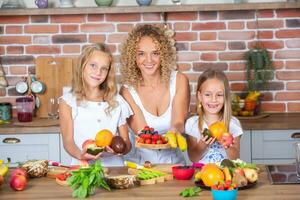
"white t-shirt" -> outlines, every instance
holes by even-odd
[[[103,129],[107,129],[111,131],[114,135],[118,135],[117,128],[126,123],[126,119],[133,114],[131,108],[121,95],[117,94],[115,98],[118,104],[110,113],[110,115],[106,114],[105,110],[108,106],[107,102],[82,101],[78,107],[76,103],[76,98],[71,92],[64,94],[61,98],[72,108],[72,115],[74,130],[74,141],[77,146],[81,149],[84,141],[88,139],[95,139],[97,132]],[[101,159],[103,166],[123,166],[123,156],[114,156],[106,157],[101,157]],[[72,165],[78,164],[78,160],[72,157]]]
[[[215,163],[220,162],[224,159],[228,157],[225,150],[223,146],[217,141],[210,145],[207,150],[204,154],[202,158],[197,162],[204,163]],[[186,121],[185,126],[185,133],[188,135],[192,136],[197,139],[197,142],[201,141],[200,140],[203,136],[200,132],[198,128],[198,116],[192,116]],[[234,117],[232,117],[231,121],[230,119],[229,132],[234,136],[232,137],[236,137],[243,134],[243,132],[242,128],[238,119]],[[203,125],[203,129],[208,127],[206,123],[204,121]]]

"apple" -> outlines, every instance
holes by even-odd
[[[227,132],[226,132],[222,134],[219,140],[220,143],[225,147],[230,147],[233,143],[234,139],[232,134]]]
[[[10,187],[15,190],[17,191],[21,191],[25,189],[27,182],[26,177],[22,175],[14,175],[16,176],[12,176],[10,182]]]
[[[26,179],[27,175],[27,171],[25,169],[21,168],[18,168],[14,169],[11,173],[11,177],[13,177],[17,175],[21,175],[25,177]]]
[[[101,147],[99,147],[97,146],[95,140],[89,139],[85,141],[82,145],[82,149],[86,149],[86,152],[92,155],[96,155],[103,151],[105,149]]]

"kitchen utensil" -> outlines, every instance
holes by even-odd
[[[0,119],[3,120],[11,120],[12,112],[12,107],[11,103],[7,102],[2,102],[4,103],[0,103]]]
[[[180,180],[190,180],[192,178],[195,171],[195,169],[191,166],[174,166],[172,167],[173,177],[174,175],[175,179]]]
[[[20,94],[25,94],[28,90],[29,86],[28,88],[28,85],[26,81],[21,81],[17,83],[16,86],[16,91]]]
[[[238,192],[238,190],[236,189],[234,190],[211,190],[212,194],[213,200],[236,200]]]

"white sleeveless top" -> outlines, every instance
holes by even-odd
[[[217,140],[216,142],[209,146],[209,147],[205,153],[204,152],[203,156],[198,162],[206,164],[207,163],[217,163],[228,157],[224,148]],[[185,133],[197,139],[197,142],[201,141],[200,140],[203,136],[200,132],[198,128],[198,121],[199,117],[197,116],[192,116],[186,121],[185,126]],[[239,121],[236,117],[232,117],[230,121],[229,128],[229,132],[234,136],[232,137],[237,137],[243,134],[243,130]],[[204,128],[209,128],[204,120],[203,127]]]
[[[145,109],[141,100],[137,92],[133,87],[125,85],[135,102],[139,107],[143,113],[145,119],[148,126],[153,127],[160,134],[165,134],[171,127],[172,105],[173,101],[176,91],[176,81],[177,71],[172,71],[170,77],[170,100],[169,105],[166,111],[162,115],[158,116],[153,115]],[[125,156],[125,159],[142,164],[146,161],[150,161],[150,162],[155,164],[162,163],[185,163],[182,153],[178,149],[174,150],[173,149],[161,150],[153,150],[142,148],[132,148],[131,152]],[[132,144],[135,144],[134,140],[135,134],[131,130],[131,138]]]
[[[114,135],[117,135],[117,128],[126,123],[126,119],[133,114],[131,108],[121,95],[117,94],[115,98],[118,104],[110,113],[110,115],[106,114],[105,110],[108,106],[108,102],[104,102],[82,101],[78,106],[76,102],[76,98],[73,94],[69,92],[60,97],[71,107],[72,111],[72,115],[74,130],[74,141],[78,148],[82,150],[82,145],[85,140],[90,139],[95,139],[96,133],[103,129],[107,129],[111,131]],[[105,166],[123,166],[123,156],[118,156],[114,155],[109,157],[101,157],[102,165]],[[74,165],[78,164],[78,159],[72,158],[71,164]]]

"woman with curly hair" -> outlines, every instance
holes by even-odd
[[[170,37],[165,34],[164,30],[152,25],[145,25],[136,26],[129,35],[123,46],[121,57],[121,72],[125,83],[121,89],[121,94],[130,105],[134,113],[128,120],[129,125],[132,130],[133,134],[137,134],[146,126],[153,127],[159,134],[163,134],[170,130],[180,134],[184,132],[184,124],[188,114],[190,95],[188,78],[183,74],[175,70],[176,52],[174,45]],[[142,148],[136,148],[125,158],[142,164],[146,161],[153,163],[185,163],[183,155],[178,149],[153,150]]]
[[[110,148],[106,147],[104,152],[94,155],[87,153],[87,149],[82,148],[83,143],[89,139],[94,139],[98,131],[106,129],[113,133],[122,137],[126,144],[126,153],[130,152],[131,146],[128,134],[128,127],[126,119],[133,113],[128,104],[117,91],[117,85],[115,79],[115,72],[112,60],[112,56],[106,45],[96,44],[86,45],[79,59],[78,65],[76,66],[72,84],[72,90],[60,97],[59,110],[60,127],[62,135],[64,147],[68,153],[72,156],[72,165],[77,165],[79,160],[94,160],[100,158],[104,166],[123,166],[123,156],[116,153]]]

